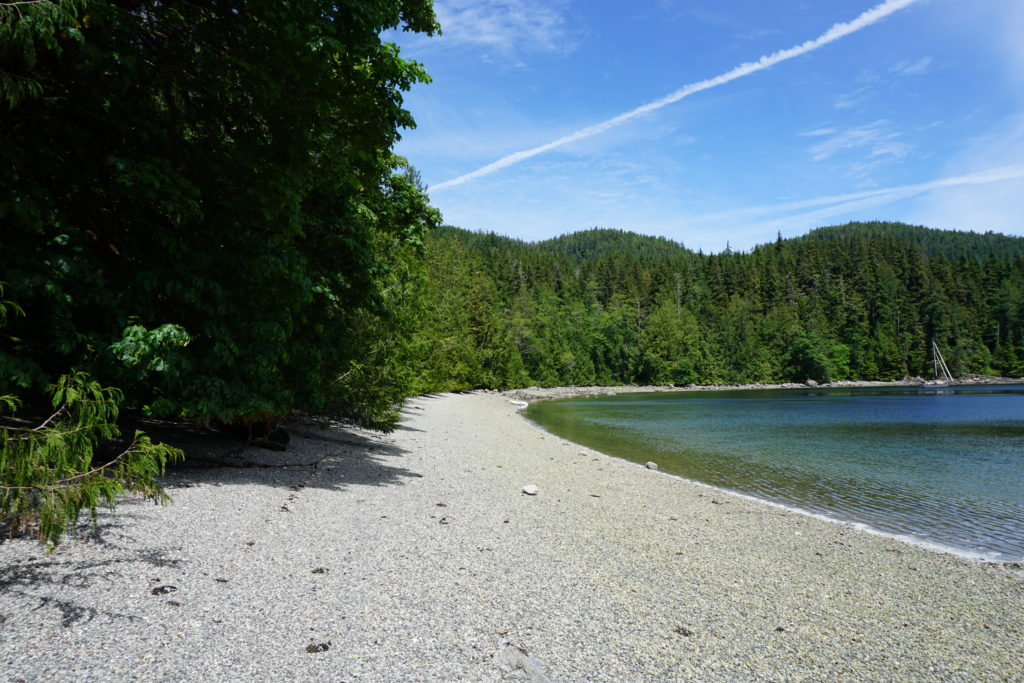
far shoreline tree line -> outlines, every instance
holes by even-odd
[[[1024,375],[1024,238],[935,230],[895,223],[872,222],[822,228],[796,239],[778,239],[748,252],[695,253],[672,241],[616,230],[592,229],[533,244],[494,235],[442,227],[427,240],[427,283],[413,308],[422,317],[413,337],[419,391],[570,385],[765,383],[849,380],[896,380],[911,376],[931,377],[931,341],[940,345],[954,374]]]

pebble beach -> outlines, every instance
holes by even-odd
[[[174,503],[163,507],[127,499],[113,515],[102,513],[95,534],[87,526],[49,553],[31,539],[0,543],[0,680],[7,681],[896,681],[1024,681],[1024,570],[1018,565],[969,561],[743,498],[595,452],[546,433],[520,416],[511,400],[532,400],[536,396],[472,393],[429,396],[408,400],[399,429],[386,435],[336,425],[292,424],[286,453],[196,440],[185,445],[188,461],[169,470],[163,481]]]

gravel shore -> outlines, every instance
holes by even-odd
[[[293,424],[288,452],[187,443],[189,462],[164,478],[175,503],[167,508],[129,501],[101,519],[98,535],[78,534],[47,555],[32,541],[16,540],[0,544],[0,681],[299,681],[684,681],[1024,681],[1024,572],[1017,566],[972,563],[731,495],[587,450],[546,433],[520,417],[505,395],[480,393],[423,397],[407,402],[401,427],[390,435]],[[540,487],[536,496],[521,493],[528,483]]]

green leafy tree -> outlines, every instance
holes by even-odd
[[[413,120],[402,104],[402,92],[428,78],[421,65],[400,58],[396,47],[380,38],[391,27],[433,34],[437,27],[430,0],[369,0],[358,2],[247,0],[233,3],[89,0],[0,3],[0,235],[0,274],[27,315],[11,323],[0,343],[0,391],[43,388],[71,367],[81,368],[104,383],[121,383],[128,401],[159,413],[200,420],[259,421],[291,410],[328,411],[379,426],[392,422],[403,383],[382,371],[396,366],[382,358],[398,348],[373,336],[405,333],[384,323],[396,298],[384,294],[399,249],[380,248],[393,240],[414,247],[438,220],[423,191],[389,150]],[[163,346],[154,365],[128,349],[160,329],[188,335],[188,346]]]

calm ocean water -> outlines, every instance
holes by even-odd
[[[525,415],[555,434],[601,451],[640,462],[656,460],[661,470],[839,520],[863,524],[876,530],[968,554],[1009,561],[1024,561],[1024,385],[948,388],[826,389],[635,394],[542,402],[531,405]]]

